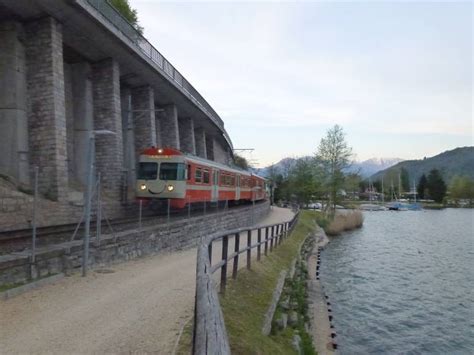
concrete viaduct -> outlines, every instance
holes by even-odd
[[[137,155],[140,150],[151,145],[178,148],[186,152],[226,164],[232,161],[232,143],[219,116],[190,83],[105,0],[0,0],[0,174],[8,175],[21,184],[31,187],[33,166],[39,166],[39,191],[53,200],[66,201],[70,190],[82,190],[87,167],[86,156],[90,131],[102,129],[113,131],[115,135],[101,135],[96,137],[96,164],[108,193],[117,201],[127,196],[126,191],[133,189]]]

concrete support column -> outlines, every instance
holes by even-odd
[[[163,107],[164,111],[160,116],[161,139],[163,147],[174,148],[179,150],[180,148],[179,128],[178,123],[178,116],[177,107],[174,104]]]
[[[207,159],[206,138],[205,130],[204,129],[200,127],[195,129],[195,140],[196,152],[197,156]]]
[[[156,139],[157,147],[161,147],[165,146],[163,144],[162,135],[161,122],[159,118],[161,116],[160,114],[156,114],[155,117]]]
[[[215,137],[213,139],[213,143],[214,161],[215,161],[219,163],[227,165],[229,164],[229,159],[228,161],[229,154],[227,151]]]
[[[92,92],[91,67],[88,62],[72,64],[71,67],[73,107],[73,137],[68,137],[68,143],[71,139],[73,142],[72,162],[75,179],[83,185],[87,183],[87,156],[89,135],[93,128],[93,101]]]
[[[194,131],[194,122],[192,118],[179,118],[179,133],[181,150],[187,153],[191,154],[196,155],[196,145]]]
[[[135,152],[137,157],[142,150],[151,146],[156,146],[157,144],[156,137],[155,116],[154,93],[154,89],[148,85],[132,89],[132,100],[133,118],[135,138]]]
[[[27,65],[28,120],[29,128],[30,164],[39,166],[39,190],[49,198],[60,200],[67,199],[68,184],[67,167],[65,96],[63,64],[63,54],[62,31],[61,25],[53,18],[48,17],[26,25],[26,37],[25,42]]]
[[[28,130],[27,110],[26,77],[25,50],[23,44],[20,40],[22,36],[22,26],[14,22],[4,22],[0,24],[0,153],[0,173],[8,175],[13,177],[23,184],[29,184]]]
[[[205,141],[206,145],[207,159],[211,160],[215,160],[214,157],[214,140],[213,136],[205,134]]]
[[[122,119],[121,114],[119,68],[118,62],[111,58],[92,64],[93,110],[94,108],[94,130],[108,130],[115,133],[115,135],[98,135],[96,138],[96,162],[98,171],[101,173],[103,186],[108,189],[114,194],[114,197],[121,198],[123,173],[123,154]]]
[[[122,121],[123,141],[124,163],[124,167],[127,173],[128,198],[132,197],[133,188],[136,180],[136,167],[135,146],[134,127],[132,113],[132,105],[131,90],[126,87],[121,87],[121,109]]]

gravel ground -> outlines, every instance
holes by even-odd
[[[146,353],[171,354],[181,326],[191,318],[193,313],[195,286],[196,252],[194,248],[186,251],[144,258],[110,267],[111,273],[90,272],[85,279],[78,274],[63,279],[52,285],[0,302],[0,354],[21,353],[53,353],[57,354],[84,353]],[[259,223],[268,224],[289,220],[293,215],[288,209],[273,208],[270,214]]]

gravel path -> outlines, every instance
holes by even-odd
[[[172,353],[180,328],[193,314],[195,286],[196,250],[192,249],[181,252],[144,258],[109,267],[112,273],[90,272],[87,278],[83,278],[78,274],[63,279],[54,284],[30,292],[5,301],[0,301],[0,354],[21,353],[127,353],[134,352],[166,354]],[[289,220],[293,215],[288,209],[273,208],[270,214],[259,223],[268,224]]]

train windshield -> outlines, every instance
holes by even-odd
[[[156,180],[158,171],[158,163],[148,162],[141,162],[140,164],[139,162],[139,167],[138,172],[137,179],[146,180]]]
[[[181,163],[161,163],[160,168],[159,180],[185,180],[185,164]]]

